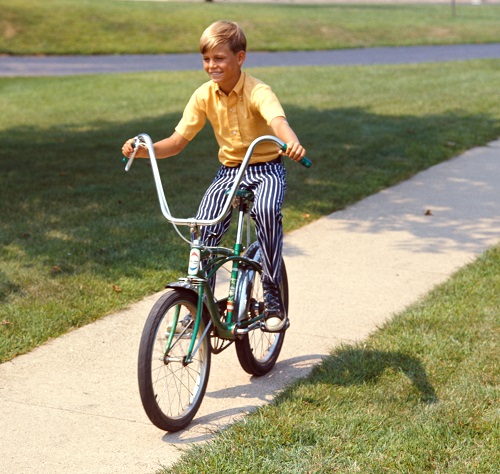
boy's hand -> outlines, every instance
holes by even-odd
[[[306,151],[301,145],[296,135],[289,125],[285,117],[281,116],[277,116],[271,121],[270,125],[273,130],[274,134],[284,142],[285,142],[287,147],[286,152],[280,151],[280,154],[288,156],[291,160],[298,161],[305,157]]]
[[[131,155],[134,149],[133,147],[134,139],[130,139],[126,141],[122,147],[122,153],[126,158],[130,158]]]
[[[126,141],[122,147],[122,151],[123,155],[127,158],[130,158],[131,155],[134,150],[133,146],[135,139],[130,139]],[[146,158],[149,156],[145,145],[141,143],[138,147],[135,157],[138,158]]]
[[[290,141],[292,142],[286,143],[287,147],[286,152],[281,152],[281,154],[283,154],[287,156],[291,159],[298,162],[304,158],[306,154],[306,150],[301,146],[299,142],[294,141]]]

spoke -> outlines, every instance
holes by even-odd
[[[206,370],[202,357],[196,357],[190,365],[185,366],[181,363],[175,362],[160,366],[156,368],[156,379],[154,383],[157,403],[165,407],[170,416],[178,416],[188,409],[192,404],[197,396],[201,381],[201,373]]]

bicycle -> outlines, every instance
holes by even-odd
[[[258,242],[251,242],[250,208],[253,200],[253,192],[239,187],[255,147],[264,141],[273,142],[286,153],[286,144],[276,137],[268,135],[257,138],[249,147],[220,214],[214,220],[180,219],[171,215],[165,196],[151,139],[147,134],[141,133],[134,140],[135,148],[145,146],[148,150],[162,215],[173,225],[180,237],[190,245],[187,276],[165,286],[169,290],[160,297],[149,313],[140,340],[138,360],[138,379],[140,396],[145,411],[151,422],[160,429],[172,432],[181,430],[188,426],[196,414],[202,402],[208,382],[212,354],[218,354],[234,342],[240,366],[249,374],[259,376],[266,374],[274,367],[284,342],[285,332],[267,333],[263,324],[264,302],[262,286],[259,276],[262,271]],[[218,223],[229,213],[231,206],[239,210],[234,248],[218,247],[206,247],[199,239],[199,227]],[[228,263],[231,267],[228,296],[217,300],[212,287],[214,279],[221,268]],[[284,309],[288,315],[288,283],[285,265],[282,259],[282,279],[280,288]],[[178,225],[190,226],[190,239],[186,238],[178,229]],[[134,151],[124,170],[129,171],[135,156]],[[310,168],[311,162],[305,157],[300,164]],[[245,226],[247,230],[245,247],[243,240]]]

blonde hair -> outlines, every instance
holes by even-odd
[[[200,52],[204,54],[221,44],[226,44],[232,52],[236,54],[241,51],[246,51],[246,38],[244,33],[240,26],[236,23],[231,21],[221,20],[210,25],[203,33],[200,39]]]

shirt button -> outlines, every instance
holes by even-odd
[[[229,112],[233,112],[233,108],[228,109],[231,111]]]
[[[235,131],[233,131],[233,135],[236,135],[238,133]]]

